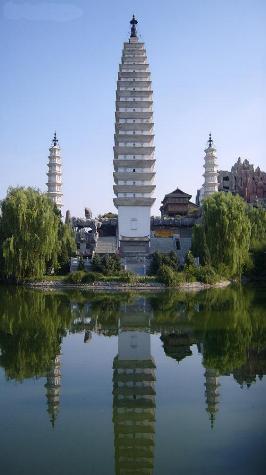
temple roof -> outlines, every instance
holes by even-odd
[[[177,188],[172,192],[170,193],[165,195],[164,199],[169,197],[173,198],[174,197],[188,197],[189,199],[193,196],[184,192],[178,188]]]

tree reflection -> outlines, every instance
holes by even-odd
[[[64,296],[41,293],[18,288],[15,292],[12,288],[8,289],[0,288],[0,345],[1,351],[0,360],[0,364],[5,370],[6,378],[21,381],[26,378],[45,376],[51,365],[51,363],[60,352],[60,343],[71,321],[71,313]]]

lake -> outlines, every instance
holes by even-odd
[[[44,292],[13,287],[0,287],[0,472],[4,475],[72,475],[205,474],[266,474],[266,288],[252,287],[213,289],[196,293],[175,292],[149,293],[98,293],[75,291],[54,291]]]

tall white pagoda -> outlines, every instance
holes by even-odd
[[[218,192],[218,166],[216,153],[216,149],[213,145],[213,140],[210,132],[209,137],[208,146],[205,150],[205,158],[204,156],[205,163],[204,165],[205,171],[203,175],[204,177],[203,191],[202,195],[202,199],[214,193],[214,192]]]
[[[153,116],[152,105],[153,107],[151,80],[144,43],[139,41],[136,29],[137,21],[133,15],[131,22],[131,33],[129,42],[124,43],[121,62],[118,75],[116,99],[116,112],[114,158],[114,192],[116,196],[114,203],[118,210],[118,223],[119,247],[122,255],[139,254],[145,254],[149,251],[150,231],[150,210],[155,200],[153,193],[155,189],[154,179],[155,175],[154,167],[155,163],[154,153]]]
[[[48,181],[46,184],[48,188],[47,194],[49,197],[56,205],[60,210],[63,205],[62,202],[62,195],[63,197],[62,188],[62,165],[60,152],[60,148],[57,137],[55,131],[54,136],[52,141],[52,145],[49,150],[50,153],[49,157],[47,177],[48,175]]]

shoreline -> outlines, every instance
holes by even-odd
[[[95,291],[127,291],[131,290],[138,291],[151,291],[149,292],[157,291],[174,290],[199,291],[212,288],[227,288],[232,282],[228,280],[225,281],[222,281],[215,284],[207,284],[199,282],[183,283],[175,287],[168,287],[161,283],[134,283],[130,284],[128,283],[106,282],[97,282],[89,284],[85,284],[77,283],[77,284],[54,281],[44,281],[23,283],[22,286],[29,288],[42,290],[73,289]]]

